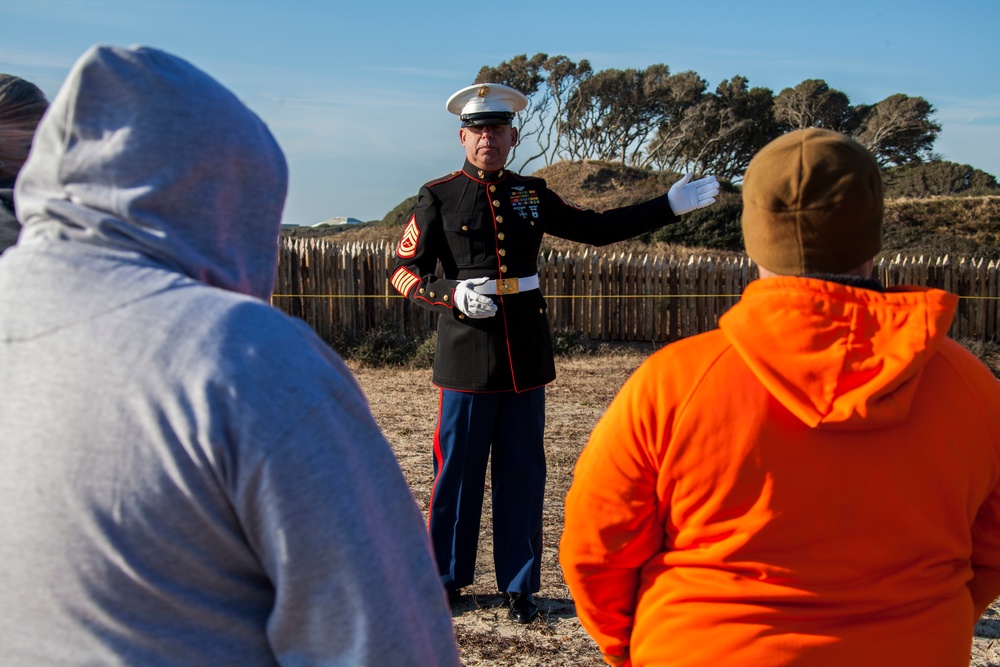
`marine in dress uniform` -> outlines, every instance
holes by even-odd
[[[522,176],[503,168],[517,135],[511,119],[528,101],[519,91],[497,84],[477,84],[458,91],[448,100],[447,109],[461,118],[460,138],[467,151],[463,168],[424,185],[397,247],[397,261],[390,280],[395,288],[411,301],[440,314],[432,381],[440,390],[439,418],[434,438],[434,480],[429,513],[430,532],[443,584],[451,595],[473,582],[487,464],[492,454],[494,553],[497,586],[505,596],[513,620],[527,624],[538,614],[531,594],[539,591],[545,463],[543,443],[545,386],[556,377],[546,305],[538,286],[537,263],[543,233],[598,246],[623,240],[675,221],[678,201],[692,209],[712,203],[719,187],[713,176],[692,183],[687,176],[667,194],[637,205],[600,213],[574,206],[547,188],[543,179]],[[434,273],[439,261],[442,275]]]

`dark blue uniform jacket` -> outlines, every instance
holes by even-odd
[[[485,173],[467,161],[463,169],[424,185],[397,249],[397,261],[390,280],[396,289],[410,300],[440,314],[432,382],[443,388],[470,391],[523,391],[544,385],[556,378],[545,302],[539,289],[492,297],[499,308],[494,318],[470,319],[453,306],[455,288],[460,281],[478,277],[500,278],[527,277],[537,273],[538,257],[543,233],[598,246],[630,238],[676,220],[665,195],[646,202],[601,213],[575,207],[547,188],[543,179],[522,176],[506,170]],[[444,277],[434,273],[439,260]]]

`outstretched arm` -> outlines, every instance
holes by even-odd
[[[550,190],[544,190],[548,200],[544,233],[583,243],[600,246],[632,238],[676,222],[679,216],[685,213],[714,204],[719,193],[719,183],[713,175],[692,181],[689,174],[673,185],[667,193],[642,203],[600,212],[575,206]]]

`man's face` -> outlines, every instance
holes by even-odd
[[[505,166],[511,148],[515,145],[517,138],[517,129],[510,125],[483,125],[485,126],[464,127],[459,130],[460,140],[466,151],[466,156],[469,162],[481,169],[488,171],[498,171]]]

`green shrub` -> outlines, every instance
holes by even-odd
[[[585,354],[589,353],[592,348],[590,341],[583,337],[582,333],[574,331],[564,330],[551,331],[552,345],[553,352],[557,356],[569,356]]]
[[[402,226],[407,222],[417,203],[418,197],[415,195],[404,200],[385,215],[379,226],[390,227]]]
[[[341,330],[335,333],[331,344],[342,357],[353,360],[367,367],[386,367],[407,365],[419,346],[419,342],[410,337],[388,326],[367,329],[357,337]]]
[[[433,361],[437,334],[432,334],[422,341],[388,326],[381,326],[365,330],[361,335],[354,335],[341,328],[334,332],[330,344],[340,356],[370,368],[399,367],[422,368],[431,368]]]
[[[1000,194],[1000,186],[994,176],[969,165],[940,160],[910,164],[889,168],[884,172],[885,194],[887,198],[924,198],[938,196],[975,196]]]
[[[919,199],[888,200],[886,204],[883,233],[883,254],[892,257],[896,255],[935,257],[1000,257],[1000,245],[997,238],[997,230],[1000,223],[1000,197],[980,197],[962,196]]]
[[[723,192],[717,203],[709,207],[693,211],[682,216],[674,223],[666,225],[649,234],[649,240],[696,248],[742,252],[744,248],[742,237],[741,222],[742,204],[738,194]]]
[[[408,363],[409,367],[417,369],[424,368],[431,368],[433,364],[436,347],[436,331],[425,340],[417,346]]]

